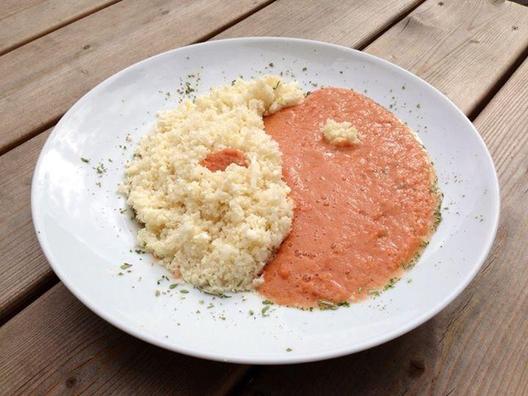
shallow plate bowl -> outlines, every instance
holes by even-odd
[[[471,123],[455,105],[437,90],[421,79],[391,63],[361,52],[326,43],[286,38],[243,38],[208,42],[170,51],[142,61],[110,77],[81,98],[60,120],[42,150],[34,175],[32,189],[32,214],[39,241],[53,269],[71,292],[94,312],[122,330],[160,347],[195,356],[222,361],[269,364],[314,361],[348,354],[380,344],[411,330],[435,315],[461,293],[478,271],[489,251],[496,232],[499,210],[498,182],[492,161],[483,141]],[[287,79],[296,79],[307,91],[322,86],[348,87],[364,93],[394,112],[417,132],[434,161],[444,198],[442,212],[443,220],[418,263],[391,289],[374,298],[333,311],[303,311],[274,305],[263,314],[262,298],[253,293],[244,293],[223,299],[207,295],[187,286],[174,287],[165,270],[148,255],[135,250],[136,227],[122,197],[116,191],[123,176],[124,167],[139,139],[153,127],[157,111],[174,107],[182,97],[205,93],[211,87],[229,83],[237,77],[252,78],[264,73],[281,73]]]

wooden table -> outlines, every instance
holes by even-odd
[[[528,395],[528,59],[528,8],[508,1],[446,0],[319,0],[150,0],[1,0],[0,11],[0,258],[0,394],[86,393],[151,394],[165,393],[206,394],[343,394]],[[364,352],[329,361],[301,365],[257,367],[204,361],[159,349],[119,331],[89,311],[69,293],[52,272],[37,243],[30,216],[30,181],[38,154],[53,125],[76,100],[104,78],[141,59],[166,50],[211,39],[255,35],[301,37],[331,42],[359,49],[394,62],[420,76],[449,96],[471,119],[484,138],[494,158],[501,185],[502,207],[500,227],[492,252],[475,280],[448,308],[419,328],[393,341]]]

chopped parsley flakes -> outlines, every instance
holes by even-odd
[[[263,309],[262,307],[261,314],[264,318],[265,317],[269,316],[269,313],[268,312],[271,307],[270,305],[266,305]]]
[[[399,278],[395,277],[390,279],[388,284],[386,286],[385,284],[384,291],[385,291],[389,289],[394,288],[395,284],[399,281]]]
[[[335,303],[323,300],[320,300],[318,303],[319,308],[322,310],[336,310],[338,307]]]

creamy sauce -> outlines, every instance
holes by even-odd
[[[410,130],[389,111],[362,95],[347,89],[325,88],[312,93],[302,104],[281,111],[265,118],[266,131],[279,143],[283,156],[284,177],[292,190],[291,195],[296,204],[292,231],[264,272],[264,283],[258,290],[268,298],[280,304],[304,307],[317,306],[322,300],[335,303],[363,298],[370,292],[381,288],[401,273],[403,267],[415,257],[434,229],[439,198],[434,188],[435,175],[427,155]],[[339,122],[348,121],[361,133],[361,143],[348,147],[336,147],[323,140],[320,128],[329,117]]]
[[[201,165],[207,168],[211,171],[224,171],[229,165],[233,163],[243,167],[247,167],[247,162],[244,153],[239,150],[231,148],[227,148],[222,150],[208,154],[206,158],[201,161]]]

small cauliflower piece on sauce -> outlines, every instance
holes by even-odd
[[[323,137],[326,141],[331,144],[337,146],[351,146],[360,142],[360,137],[357,129],[353,127],[351,123],[346,121],[342,122],[338,122],[332,119],[328,119],[322,128]]]

